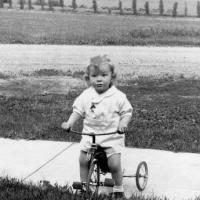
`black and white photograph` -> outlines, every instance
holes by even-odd
[[[200,38],[200,0],[0,0],[0,200],[200,200]]]

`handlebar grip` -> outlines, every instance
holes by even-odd
[[[126,133],[118,130],[118,132],[117,130],[118,134],[124,134]]]

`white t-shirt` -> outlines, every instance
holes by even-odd
[[[83,133],[94,133],[96,134],[113,132],[117,131],[120,119],[126,115],[132,115],[132,107],[125,94],[119,90],[114,86],[113,86],[102,94],[98,94],[94,88],[90,87],[82,92],[76,99],[73,105],[73,112],[77,112],[79,114],[84,118],[83,123]],[[120,134],[116,133],[117,134],[101,136],[96,136],[96,142],[103,147],[115,147],[119,146],[124,147],[124,134]],[[92,140],[91,136],[83,136],[80,144],[82,149],[90,148]]]

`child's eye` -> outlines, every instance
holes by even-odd
[[[107,74],[102,74],[103,77],[107,76]]]

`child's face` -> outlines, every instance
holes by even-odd
[[[112,81],[112,73],[110,68],[109,65],[101,65],[98,67],[93,67],[95,66],[90,67],[89,79],[90,83],[95,89],[97,92],[98,93],[100,94],[104,92],[108,89],[109,89],[110,85]]]

